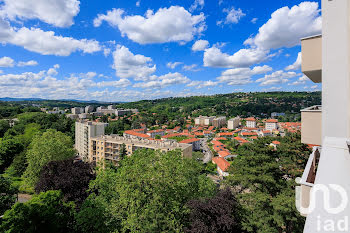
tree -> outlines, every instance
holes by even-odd
[[[127,146],[123,143],[121,146],[119,153],[120,160],[123,160],[127,154],[126,147]]]
[[[85,200],[75,218],[76,220],[75,226],[76,232],[83,232],[81,233],[89,232],[100,233],[113,232],[113,229],[119,228],[108,222],[111,217],[107,211],[105,205],[98,200],[94,194],[93,194]]]
[[[75,152],[71,138],[62,133],[52,129],[50,129],[41,135],[36,135],[30,145],[30,149],[28,150],[26,155],[28,162],[28,166],[23,176],[26,178],[26,183],[33,187],[38,180],[42,167],[46,165],[49,161],[57,161],[66,159],[74,157]]]
[[[111,221],[115,223],[115,225],[120,227],[114,231],[129,232],[177,232],[182,230],[187,218],[188,208],[186,204],[189,200],[212,196],[215,192],[216,188],[213,182],[204,175],[201,175],[201,165],[193,159],[183,158],[178,150],[165,153],[143,149],[136,151],[133,155],[124,159],[115,173],[111,168],[98,172],[96,180],[92,182],[92,186],[99,193],[95,198],[105,204],[107,212],[113,217]]]
[[[74,216],[75,212],[73,203],[66,203],[63,201],[63,197],[60,191],[48,191],[32,198],[31,200],[25,203],[17,203],[9,210],[4,214],[0,228],[0,232],[11,232],[18,233],[22,232],[31,233],[44,233],[48,232],[53,233],[59,233],[72,232],[74,225]]]
[[[9,128],[10,130],[10,126],[8,121],[4,120],[0,120],[0,137],[1,139]]]
[[[17,198],[17,191],[11,184],[10,180],[0,175],[0,215],[2,215],[6,210],[11,208],[11,207],[15,202]]]
[[[261,139],[249,144],[245,144],[239,147],[237,151],[238,157],[234,159],[229,169],[230,176],[226,180],[226,184],[232,187],[239,189],[239,191],[249,190],[254,192],[257,191],[266,192],[272,195],[276,195],[283,186],[284,185],[283,174],[277,161],[277,156],[275,151],[271,150],[266,144],[268,139]]]
[[[3,172],[12,162],[15,156],[16,155],[22,152],[24,148],[23,144],[17,140],[12,138],[8,138],[10,139],[2,139],[0,142],[0,173],[4,173]]]
[[[238,208],[238,204],[230,189],[227,188],[217,193],[214,197],[201,200],[193,200],[188,203],[188,205],[191,210],[189,219],[190,223],[189,227],[185,228],[185,232],[190,233],[221,233],[242,232],[239,228],[239,222],[236,218],[236,214]]]
[[[90,164],[79,161],[76,162],[72,159],[68,159],[66,160],[56,161],[52,161],[45,165],[41,171],[38,181],[35,186],[36,193],[44,192],[50,190],[59,190],[63,193],[64,201],[74,201],[79,207],[84,200],[88,197],[89,182],[96,178],[92,168]]]

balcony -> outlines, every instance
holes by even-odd
[[[321,145],[322,143],[322,107],[319,105],[317,105],[301,110],[301,142],[305,144]]]
[[[322,35],[318,35],[316,36],[309,37],[301,39],[302,63],[302,72],[315,83],[319,83],[322,82]]]
[[[317,172],[318,165],[320,157],[321,149],[320,147],[314,147],[313,151],[309,158],[303,174],[302,177],[299,182],[300,186],[299,188],[299,192],[297,192],[297,199],[296,197],[298,211],[299,210],[301,213],[301,215],[306,216],[307,214],[301,209],[307,210],[309,206],[310,202],[310,192],[311,190],[314,185]]]

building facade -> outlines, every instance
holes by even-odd
[[[212,122],[212,125],[217,128],[220,128],[226,125],[226,118],[225,116],[221,116],[221,117],[214,118]]]
[[[133,153],[139,149],[144,149],[159,150],[163,152],[166,152],[178,149],[182,150],[182,155],[185,157],[192,157],[192,145],[179,143],[172,141],[159,141],[153,140],[132,138],[125,136],[121,137],[116,135],[104,135],[90,138],[88,158],[88,162],[96,162],[108,160],[116,164],[120,159],[120,151],[123,145],[125,145],[126,153],[127,156],[131,156]]]
[[[248,118],[246,120],[246,127],[249,128],[256,128],[256,119],[252,117]]]
[[[275,130],[279,127],[277,126],[278,124],[278,120],[276,119],[268,119],[267,121],[266,119],[265,126],[265,130],[269,130],[273,131],[271,130]]]
[[[79,156],[83,158],[84,160],[87,158],[89,150],[89,141],[91,137],[100,136],[100,135],[104,135],[105,131],[105,127],[109,124],[107,123],[100,123],[85,121],[77,121],[75,124],[75,147],[78,152]]]
[[[233,130],[237,129],[238,128],[240,123],[240,118],[238,117],[234,117],[236,118],[233,118],[229,120],[228,121],[227,126],[228,124],[228,129]]]

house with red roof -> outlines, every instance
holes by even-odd
[[[224,151],[219,151],[218,153],[219,157],[221,157],[225,159],[226,159],[234,157],[230,152],[229,150],[222,150]]]
[[[217,166],[217,170],[219,174],[219,175],[224,177],[229,175],[229,173],[227,171],[230,166],[230,163],[228,161],[221,157],[216,157],[212,158],[212,163],[216,164]]]
[[[246,121],[246,127],[251,128],[256,128],[256,119],[254,117],[250,117],[245,119]]]
[[[280,142],[275,140],[276,141],[272,141],[270,144],[270,146],[274,147],[274,150],[277,150],[277,145],[278,147],[281,143]]]
[[[265,121],[265,130],[272,130],[270,131],[275,130],[278,128],[278,120],[276,119],[269,119]]]
[[[123,136],[128,137],[140,139],[147,139],[152,138],[149,135],[142,133],[137,132],[133,130],[128,130],[124,132],[123,135]]]
[[[158,135],[163,136],[165,135],[165,131],[163,129],[159,129],[157,130],[153,130],[147,131],[147,132],[146,134],[153,138]]]

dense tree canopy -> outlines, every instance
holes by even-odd
[[[11,208],[11,207],[15,202],[17,198],[17,191],[11,184],[10,180],[0,175],[0,215],[2,215],[6,210]]]
[[[41,171],[38,181],[35,186],[35,190],[37,193],[44,192],[50,190],[60,190],[62,193],[65,201],[73,201],[79,205],[87,198],[88,194],[89,182],[95,178],[94,172],[90,164],[79,161],[75,161],[72,159],[67,159],[69,160],[53,161],[46,164]]]
[[[48,162],[53,161],[57,161],[66,159],[74,157],[75,152],[71,138],[62,133],[52,129],[50,129],[41,135],[36,135],[33,140],[27,153],[28,166],[24,174],[24,176],[28,185],[34,186],[38,180],[41,170]]]
[[[12,162],[15,156],[16,155],[23,151],[24,147],[22,143],[15,139],[4,139],[0,141],[0,173],[4,173],[3,172]]]
[[[205,175],[201,175],[201,167],[199,163],[191,159],[182,158],[180,151],[175,151],[164,153],[146,150],[139,150],[130,157],[125,158],[116,172],[111,168],[99,172],[96,180],[92,183],[94,188],[99,192],[96,199],[104,202],[107,210],[112,216],[116,226],[120,227],[119,231],[124,232],[176,232],[181,231],[186,222],[188,211],[186,204],[189,200],[211,196],[215,193],[215,186]]]
[[[40,194],[34,197],[29,201],[25,203],[17,203],[9,210],[5,213],[1,223],[0,230],[1,232],[16,233],[61,233],[72,232],[74,228],[74,203],[65,203],[63,200],[63,195],[58,191],[49,191]]]
[[[242,208],[241,215],[242,216],[241,223],[243,230],[250,232],[277,232],[295,233],[303,231],[304,219],[295,208],[295,177],[301,175],[307,161],[307,157],[311,151],[304,145],[300,143],[300,135],[295,134],[280,138],[271,138],[267,137],[256,140],[252,143],[238,147],[237,152],[239,156],[233,160],[232,164],[229,169],[230,175],[226,180],[226,185],[232,188]],[[269,146],[272,140],[278,139],[282,143],[275,149]]]
[[[239,214],[239,209],[238,204],[230,189],[227,188],[217,193],[214,197],[203,200],[193,200],[188,203],[188,205],[191,210],[190,218],[189,219],[190,223],[189,227],[185,228],[185,232],[190,233],[227,233],[242,232],[239,228],[239,222],[238,218]]]

